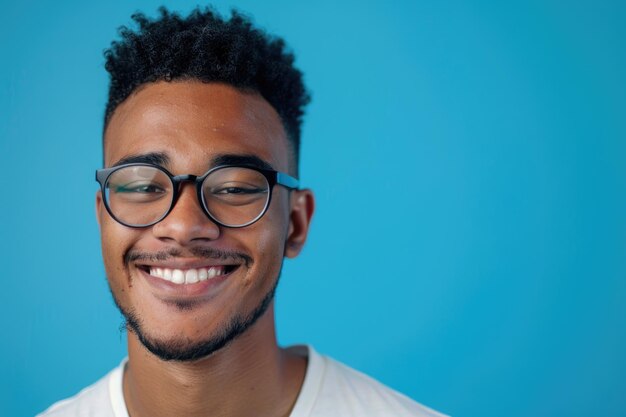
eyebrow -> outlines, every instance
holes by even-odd
[[[274,170],[272,165],[258,156],[250,154],[218,154],[211,159],[210,167],[213,167],[225,165],[244,165],[266,170]],[[112,165],[112,167],[126,164],[143,163],[165,167],[169,165],[170,159],[166,153],[160,152],[151,152],[151,153],[132,155],[126,156],[120,159]]]
[[[165,166],[169,164],[170,159],[165,153],[161,152],[153,152],[145,154],[130,155],[122,158],[113,164],[112,166],[117,166],[126,164],[137,163],[143,163],[161,166]]]
[[[212,158],[211,162],[211,166],[214,167],[224,165],[245,165],[255,167],[260,169],[269,170],[274,170],[271,164],[266,161],[255,155],[249,154],[219,154]]]

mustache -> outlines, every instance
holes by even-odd
[[[129,249],[124,255],[124,263],[127,268],[131,262],[144,261],[165,261],[185,256],[189,256],[189,252],[194,257],[198,258],[216,260],[227,262],[231,261],[235,263],[242,263],[249,268],[253,263],[253,259],[248,255],[242,252],[236,251],[229,251],[206,247],[193,247],[185,251],[175,248],[167,249],[155,252],[146,252],[133,249]]]

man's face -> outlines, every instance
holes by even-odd
[[[312,210],[312,197],[308,191],[290,191],[275,185],[270,206],[264,216],[254,224],[238,229],[221,227],[210,220],[200,207],[193,184],[184,182],[176,205],[166,218],[151,227],[136,229],[118,224],[105,210],[100,192],[96,199],[105,268],[111,290],[116,302],[143,343],[164,358],[196,358],[207,354],[247,328],[271,301],[284,256],[295,256],[304,242]],[[290,172],[290,154],[286,135],[278,115],[270,104],[257,94],[244,93],[230,86],[195,82],[160,82],[142,87],[117,108],[107,127],[104,145],[105,166],[109,167],[124,161],[157,161],[174,175],[192,174],[199,177],[221,160],[239,156],[260,158],[277,171]],[[151,268],[179,270],[185,273],[191,269],[213,271],[219,276],[194,284],[175,284],[150,274]]]

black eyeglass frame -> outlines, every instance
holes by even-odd
[[[95,177],[96,181],[100,184],[104,204],[107,211],[112,218],[122,225],[133,228],[143,228],[153,226],[168,216],[173,209],[180,195],[181,189],[181,185],[185,182],[190,182],[195,183],[197,197],[201,207],[210,220],[222,226],[230,228],[240,228],[248,226],[254,223],[263,217],[270,205],[272,197],[272,192],[275,185],[280,185],[290,190],[297,190],[299,186],[299,180],[285,173],[273,170],[269,170],[249,165],[222,165],[214,167],[201,176],[191,175],[192,174],[175,176],[162,166],[145,163],[129,163],[96,170]],[[142,166],[154,168],[159,170],[168,176],[173,186],[173,193],[169,209],[160,218],[153,222],[143,225],[134,225],[125,223],[116,217],[109,206],[105,186],[110,176],[115,172],[121,169],[135,166]],[[244,168],[251,169],[260,173],[266,178],[269,186],[269,194],[265,206],[259,215],[252,220],[242,225],[231,225],[225,224],[216,219],[209,211],[204,200],[203,195],[202,185],[204,181],[211,173],[226,168]]]

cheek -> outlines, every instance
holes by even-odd
[[[253,285],[265,288],[272,284],[279,274],[284,255],[284,250],[286,231],[286,225],[284,221],[281,222],[277,215],[275,219],[269,216],[251,226],[254,230],[247,231],[248,243],[248,247],[253,248],[255,263],[254,267],[255,273],[249,275],[245,286]]]
[[[126,228],[109,219],[103,219],[101,226],[101,237],[102,255],[107,277],[112,287],[118,288],[127,286],[127,278],[128,274],[123,262],[124,251],[130,246],[131,237]]]

